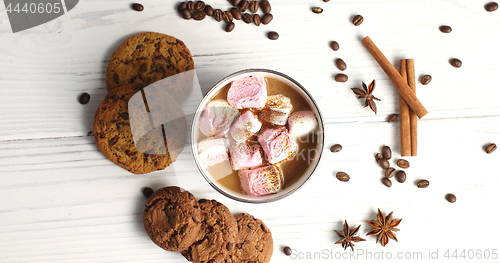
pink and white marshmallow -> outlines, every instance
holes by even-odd
[[[231,163],[233,170],[239,170],[257,167],[263,164],[263,157],[261,151],[261,147],[257,144],[248,144],[247,141],[239,144],[235,144],[230,147]]]
[[[238,173],[243,190],[249,195],[254,196],[261,196],[279,192],[282,188],[284,182],[282,170],[278,166],[274,165],[268,165],[270,166],[260,167],[255,169],[249,170],[240,170]]]
[[[228,91],[227,99],[230,105],[238,109],[249,108],[257,108],[259,109],[265,106],[267,95],[267,87],[266,82],[263,76],[250,76],[246,77],[232,81],[230,89]]]
[[[273,95],[269,96],[268,95],[266,104],[259,114],[259,118],[263,121],[276,125],[285,125],[289,116],[293,109],[293,107],[290,98],[287,97],[280,94],[277,95]]]
[[[235,118],[239,115],[239,110],[231,106],[227,101],[222,99],[218,99],[209,102],[204,110],[201,115],[199,121],[199,126],[200,130],[205,136],[210,137],[220,135],[225,135],[228,131]]]
[[[314,112],[309,110],[304,111],[293,112],[289,118],[287,124],[290,136],[294,138],[300,137],[304,135],[308,134],[316,130],[318,126],[318,121]]]
[[[198,157],[201,163],[204,167],[209,167],[225,161],[229,159],[228,149],[226,140],[223,138],[207,138],[197,144]]]
[[[262,148],[266,156],[267,162],[274,164],[287,159],[293,157],[297,151],[297,145],[292,139],[289,134],[285,126],[274,126],[265,129],[259,133],[258,137],[258,141]]]

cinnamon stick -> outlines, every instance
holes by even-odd
[[[414,111],[410,109],[410,127],[411,149],[411,156],[416,156],[417,154],[417,116]],[[407,59],[406,61],[407,75],[407,82],[410,88],[412,89],[413,93],[416,93],[415,75],[414,60],[412,59]]]
[[[421,118],[427,114],[428,112],[418,99],[407,83],[402,77],[398,71],[387,59],[374,43],[368,36],[361,41],[362,43],[368,51],[374,58],[390,79],[398,90],[400,94],[407,103],[410,108],[414,111],[419,118]]]
[[[408,105],[400,94],[399,102],[400,116],[400,136],[401,156],[411,156],[411,148],[410,115],[410,109]],[[407,65],[406,59],[402,59],[400,62],[400,73],[404,81],[407,82],[408,78]]]

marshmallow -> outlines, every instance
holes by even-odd
[[[292,157],[296,153],[297,149],[297,145],[291,138],[285,126],[280,126],[276,127],[274,126],[266,129],[261,132],[258,136],[258,140],[266,156],[268,162],[274,164]]]
[[[257,167],[263,164],[263,160],[261,152],[261,147],[257,144],[251,145],[245,142],[238,144],[234,144],[230,147],[231,163],[233,170],[238,170],[252,168]]]
[[[223,138],[208,138],[198,143],[197,148],[198,153],[198,157],[201,163],[205,167],[209,167],[227,160],[229,160],[228,150],[226,140]]]
[[[245,141],[255,134],[261,129],[262,123],[258,120],[257,116],[250,111],[244,111],[233,124],[230,129],[229,133],[234,140],[239,143]]]
[[[259,118],[263,121],[276,125],[285,125],[287,121],[288,117],[293,109],[293,107],[290,98],[287,97],[280,94],[276,95],[268,96],[266,104],[259,114]]]
[[[227,99],[230,105],[238,109],[249,108],[263,108],[266,102],[267,90],[266,83],[264,77],[260,76],[251,76],[239,79],[233,81],[227,95]]]
[[[308,110],[306,111],[302,111],[294,112],[289,118],[287,123],[289,131],[290,136],[294,137],[294,138],[302,136],[310,133],[316,130],[318,126],[318,121],[313,111]]]
[[[284,181],[283,174],[280,168],[275,165],[268,165],[270,166],[261,167],[251,170],[242,170],[238,172],[242,188],[248,195],[255,196],[259,196],[266,195],[279,192],[282,188]]]
[[[221,99],[215,100],[209,102],[204,110],[201,115],[199,121],[199,126],[200,130],[205,136],[210,137],[220,135],[225,135],[228,131],[235,118],[239,115],[239,111],[231,106],[226,100]]]

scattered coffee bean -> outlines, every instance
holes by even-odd
[[[378,162],[378,163],[382,169],[387,169],[391,166],[390,165],[387,159],[383,158],[381,158]]]
[[[485,150],[485,151],[487,154],[491,154],[492,152],[496,150],[497,147],[495,143],[493,143],[486,145]]]
[[[462,64],[461,60],[457,59],[458,58],[454,58],[450,60],[450,64],[454,67],[456,68],[460,68],[462,65]]]
[[[231,0],[230,2],[234,7],[238,6],[241,1],[242,0]]]
[[[452,30],[453,29],[449,26],[445,25],[441,26],[440,25],[439,30],[443,33],[450,33]]]
[[[239,20],[243,19],[242,18],[242,15],[238,8],[233,7],[230,11],[234,19]]]
[[[243,15],[242,19],[245,23],[249,24],[253,22],[253,19],[251,14],[247,13],[246,13],[244,14]]]
[[[404,183],[406,180],[406,173],[404,171],[400,170],[398,171],[397,171],[395,176],[397,181],[400,183]]]
[[[340,58],[337,58],[335,62],[336,65],[339,70],[344,71],[347,67],[346,63],[345,62],[345,61]]]
[[[424,179],[425,180],[421,180],[417,182],[417,187],[420,188],[427,188],[429,185],[429,181]]]
[[[390,147],[388,146],[383,146],[382,149],[382,154],[383,158],[387,159],[388,160],[392,158],[392,151]]]
[[[389,123],[390,123],[395,120],[398,116],[398,114],[392,114],[388,116],[387,121]]]
[[[86,93],[82,93],[79,97],[79,102],[82,104],[87,104],[90,100],[90,94],[89,94],[85,92]]]
[[[429,75],[425,75],[421,77],[420,81],[422,85],[426,85],[430,83],[432,79],[433,78]]]
[[[338,82],[346,82],[348,80],[348,76],[346,74],[340,73],[341,74],[336,74],[335,76],[335,80]]]
[[[312,12],[318,14],[319,14],[323,12],[323,9],[320,7],[312,7]]]
[[[382,182],[385,186],[390,187],[392,186],[392,183],[390,179],[386,177],[384,177],[383,179],[382,177]]]
[[[397,166],[401,168],[405,168],[403,169],[409,168],[410,164],[407,160],[403,159],[399,159],[398,161],[397,159]]]
[[[256,14],[253,16],[253,21],[256,26],[260,26],[261,22],[261,20],[260,15]]]
[[[214,11],[213,16],[216,21],[218,22],[222,21],[223,14],[222,10],[218,9],[217,9],[215,10]]]
[[[485,10],[489,12],[492,12],[497,10],[498,8],[498,4],[495,2],[489,2],[491,3],[487,3],[485,6]]]
[[[279,34],[277,32],[273,31],[269,32],[268,33],[268,38],[272,40],[277,40],[279,38]]]
[[[323,2],[329,2],[331,0],[323,0]]]
[[[261,20],[261,23],[265,25],[269,24],[273,19],[273,15],[269,13],[264,15],[263,16]]]
[[[271,6],[268,0],[261,0],[260,3],[260,7],[263,13],[266,14],[271,12]]]
[[[254,1],[256,0],[252,1],[249,4],[249,8],[250,12],[254,13],[258,12],[259,6],[259,5],[258,1]]]
[[[206,5],[204,11],[207,16],[212,16],[214,11],[214,10],[211,5]]]
[[[138,3],[134,3],[133,5],[132,3],[132,9],[136,11],[140,12],[144,10],[144,6],[143,5]]]
[[[249,1],[247,0],[242,0],[238,6],[238,8],[240,12],[244,12],[248,9],[249,5]]]
[[[333,41],[331,42],[330,43],[330,48],[335,51],[339,50],[339,45],[337,41]]]
[[[177,9],[180,13],[182,10],[187,8],[187,4],[186,2],[181,2],[177,7]]]
[[[224,11],[222,15],[223,20],[227,23],[231,22],[233,21],[233,17],[231,12],[229,11]]]
[[[378,164],[379,160],[383,158],[382,154],[381,153],[377,153],[375,156],[375,159]]]
[[[206,13],[204,11],[199,10],[195,11],[192,15],[193,19],[199,21],[203,20],[206,16]]]
[[[345,182],[349,181],[350,177],[347,173],[340,171],[336,174],[337,179],[343,182]]]
[[[227,24],[225,28],[225,31],[228,32],[234,31],[233,30],[235,26],[234,22],[230,22],[228,23]]]
[[[188,20],[192,18],[192,15],[191,11],[187,10],[189,9],[185,9],[181,11],[181,14],[184,19]]]
[[[149,198],[154,192],[154,190],[152,188],[148,187],[144,187],[142,191],[143,195],[147,198]]]
[[[197,10],[204,11],[206,5],[205,4],[203,1],[197,1],[195,4],[195,9]]]
[[[352,22],[355,26],[358,26],[362,24],[364,20],[363,16],[359,15],[357,15],[353,17]]]
[[[390,167],[386,169],[385,173],[385,177],[390,178],[392,178],[396,173],[396,169],[392,167]]]
[[[290,256],[292,254],[292,250],[289,246],[285,246],[283,249],[284,254],[288,256]]]
[[[445,197],[447,201],[451,203],[455,203],[456,201],[456,196],[454,194],[448,193]]]
[[[188,1],[187,4],[187,8],[189,11],[193,11],[195,8],[195,3],[192,1]]]
[[[335,144],[333,145],[332,145],[330,149],[332,153],[333,152],[338,152],[342,150],[342,146],[339,144]]]

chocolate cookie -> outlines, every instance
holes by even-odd
[[[151,32],[144,32],[132,36],[125,40],[116,50],[113,54],[107,67],[106,80],[107,87],[110,91],[126,84],[137,83],[148,85],[165,78],[187,71],[194,69],[194,63],[190,51],[182,41],[174,37],[159,33]],[[176,83],[176,85],[171,85],[168,91],[170,95],[180,103],[188,96],[192,88],[192,78],[190,83]]]
[[[155,244],[164,249],[170,251],[181,251],[186,249],[195,242],[201,228],[202,215],[198,202],[191,193],[176,186],[170,186],[158,190],[150,197],[146,203],[146,207],[144,211],[143,218],[145,229],[151,239]]]
[[[273,239],[270,231],[264,223],[260,220],[247,213],[242,213],[235,216],[238,227],[237,242],[231,256],[225,261],[230,262],[243,262],[268,263],[271,259],[273,251]]]
[[[209,262],[214,263],[222,263],[228,257],[234,246],[236,237],[238,230],[236,220],[227,207],[215,200],[200,199],[199,202],[202,215],[202,226],[197,239],[187,250],[181,252],[184,257],[188,260],[195,263],[205,263]]]
[[[174,161],[184,146],[187,138],[187,124],[181,108],[163,89],[157,89],[153,86],[149,86],[144,89],[142,84],[129,84],[109,92],[100,105],[96,112],[94,120],[94,133],[96,144],[101,152],[111,161],[121,167],[135,174],[141,174],[164,169]]]

